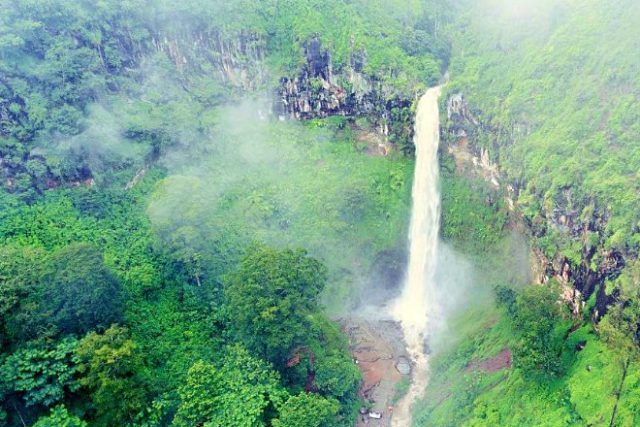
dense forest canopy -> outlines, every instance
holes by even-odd
[[[634,0],[231,0],[125,0],[0,0],[0,426],[238,426],[311,427],[350,426],[370,405],[361,392],[362,376],[337,317],[353,314],[361,304],[384,305],[403,279],[414,150],[412,141],[416,101],[427,88],[446,81],[441,102],[441,230],[447,266],[440,273],[448,336],[433,336],[432,378],[424,400],[415,405],[415,426],[634,426],[639,424],[640,226],[640,3]],[[473,275],[463,289],[460,276]],[[393,394],[406,393],[401,382]]]

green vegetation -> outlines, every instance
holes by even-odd
[[[558,304],[558,290],[552,286],[522,285],[527,278],[511,271],[515,254],[509,231],[505,228],[504,215],[499,209],[489,216],[486,197],[491,191],[480,188],[473,198],[455,198],[443,193],[443,234],[452,236],[450,242],[474,262],[476,270],[475,286],[486,288],[494,286],[495,304],[482,300],[474,301],[450,320],[448,344],[432,358],[432,380],[423,401],[416,410],[414,424],[422,426],[555,426],[604,425],[632,426],[638,423],[635,400],[640,386],[636,377],[638,349],[633,340],[633,305],[623,316],[616,307],[595,327],[586,314],[584,320],[571,315],[564,304]],[[449,175],[445,169],[443,187],[464,188],[481,185],[476,181]],[[473,229],[475,224],[479,229],[484,223],[487,239],[475,244],[468,244],[466,235],[455,228]],[[465,212],[463,224],[447,220],[447,216],[459,217],[460,212]],[[511,354],[512,362],[508,364],[503,357],[507,348]],[[479,219],[473,212],[485,212],[484,219]],[[629,284],[630,277],[625,275],[619,280]],[[492,254],[491,260],[486,258],[487,252]]]
[[[58,406],[52,410],[50,415],[39,419],[34,425],[34,427],[86,427],[88,424],[76,416],[70,415],[64,406]]]
[[[440,3],[369,1],[270,0],[262,3],[244,0],[203,2],[190,1],[179,4],[162,0],[104,1],[48,0],[44,2],[2,0],[0,24],[0,148],[4,186],[30,201],[49,188],[93,179],[100,185],[123,179],[120,173],[144,166],[171,147],[194,146],[206,133],[209,123],[199,118],[201,111],[234,99],[248,91],[270,92],[281,77],[297,75],[305,60],[303,46],[313,37],[319,37],[330,50],[333,69],[338,74],[357,57],[364,73],[385,86],[387,95],[410,97],[438,79],[448,56],[448,46],[435,32],[446,20]],[[350,89],[350,82],[338,82]]]
[[[406,234],[412,169],[409,121],[417,94],[439,81],[448,66],[451,78],[444,94],[462,93],[473,118],[463,127],[471,149],[484,149],[501,170],[500,185],[513,187],[515,213],[505,211],[502,193],[457,170],[454,159],[442,149],[442,234],[447,244],[475,264],[474,287],[463,297],[475,303],[455,305],[448,338],[434,338],[433,380],[414,420],[420,426],[634,426],[639,424],[640,225],[638,129],[640,105],[638,48],[640,8],[635,1],[557,0],[409,0],[147,1],[0,0],[0,427],[144,427],[185,426],[350,427],[360,404],[356,393],[360,377],[341,328],[327,316],[343,312],[400,262]],[[314,111],[310,121],[290,122],[274,117],[273,94],[297,77],[308,80],[309,96],[352,96],[374,106],[365,113],[345,104],[339,112]],[[569,265],[574,283],[530,287],[528,241],[517,232],[525,225],[535,246],[552,262]],[[589,283],[579,315],[558,302],[558,293]],[[457,123],[443,121],[445,134],[453,138]],[[322,109],[336,100],[322,99]],[[400,382],[398,396],[409,386]]]
[[[466,188],[478,186],[477,177],[467,174],[472,183],[448,183],[446,173],[454,168],[450,159],[443,157],[443,232],[454,247],[466,253],[480,271],[478,286],[495,287],[496,308],[476,304],[452,320],[449,330],[455,332],[455,344],[434,357],[432,383],[416,414],[416,426],[638,426],[638,293],[638,169],[637,130],[640,99],[637,56],[628,53],[637,50],[639,7],[634,1],[602,2],[587,0],[512,1],[494,0],[472,1],[458,0],[454,25],[450,28],[453,49],[447,94],[462,93],[468,106],[466,123],[444,122],[446,132],[464,130],[471,149],[486,149],[490,160],[500,166],[502,190],[494,192],[476,191],[482,197],[458,197]],[[555,263],[567,263],[570,269],[569,282],[555,290],[553,277],[546,286],[519,286],[507,269],[513,253],[499,250],[521,218],[531,234],[531,244]],[[514,189],[515,213],[509,223],[487,211],[505,196],[507,183]],[[588,294],[579,314],[570,313],[558,296],[573,289],[583,290]],[[513,356],[511,367],[503,361],[506,348]],[[594,283],[605,292],[590,288]],[[499,265],[503,272],[491,272]]]
[[[515,366],[530,376],[539,373],[551,376],[562,374],[562,349],[565,331],[570,327],[570,322],[566,322],[562,312],[562,307],[556,304],[558,292],[552,287],[533,286],[526,288],[516,300],[514,308],[507,306],[507,312],[513,312],[513,329],[518,340],[513,347]]]
[[[345,300],[359,292],[359,278],[370,274],[373,262],[379,253],[404,244],[404,235],[408,213],[412,163],[407,159],[364,156],[345,128],[334,130],[327,121],[315,121],[306,126],[295,123],[274,123],[255,121],[250,113],[241,108],[228,110],[220,119],[214,155],[205,158],[203,162],[194,161],[184,167],[177,166],[175,172],[157,184],[147,211],[153,227],[162,240],[164,250],[179,262],[187,279],[195,285],[216,287],[215,279],[228,270],[228,266],[237,261],[245,246],[257,240],[276,246],[303,247],[327,264],[329,279],[323,297],[326,305],[338,311],[344,306]],[[183,155],[175,154],[178,164],[182,162]]]
[[[379,142],[367,140],[375,118],[349,116],[314,119],[303,124],[275,121],[270,98],[283,78],[300,76],[310,59],[304,53],[311,40],[319,38],[339,86],[349,91],[379,90],[381,99],[405,99],[402,108],[392,108],[390,121],[407,122],[414,95],[439,79],[448,57],[448,44],[436,33],[447,19],[439,3],[368,1],[220,1],[206,2],[128,1],[0,1],[0,248],[0,426],[230,426],[350,426],[359,403],[356,395],[360,374],[347,351],[346,337],[325,313],[342,311],[370,279],[382,254],[395,252],[404,243],[412,162],[398,153],[411,142],[393,138],[390,156],[371,155]],[[346,77],[355,67],[362,79],[358,88]],[[316,91],[326,83],[315,78]]]
[[[80,188],[46,193],[43,199],[30,207],[19,202],[6,210],[2,238],[6,245],[3,259],[12,270],[2,281],[4,339],[0,388],[8,426],[23,419],[30,424],[56,406],[51,415],[38,421],[44,426],[59,419],[74,423],[77,415],[91,425],[191,425],[190,417],[207,417],[215,425],[225,425],[233,413],[211,414],[207,404],[222,399],[236,412],[255,417],[246,425],[269,425],[281,416],[281,425],[292,425],[298,417],[317,417],[317,425],[344,425],[351,418],[360,373],[346,352],[346,343],[338,328],[320,313],[319,294],[326,281],[326,268],[318,261],[299,252],[256,246],[228,270],[228,278],[220,276],[212,283],[223,283],[224,292],[218,293],[213,286],[185,282],[183,273],[173,260],[155,251],[155,238],[141,202],[146,200],[154,183],[144,182],[132,192],[122,192],[106,206],[118,215],[103,215],[97,205],[93,216],[74,207],[74,201],[85,209],[97,190]],[[240,384],[257,398],[265,395],[256,386],[263,376],[274,392],[274,402],[263,405],[240,395]],[[252,283],[273,283],[261,306],[241,296]],[[297,413],[301,399],[318,409],[311,414]],[[67,243],[75,241],[102,241],[102,254],[92,245]],[[258,343],[247,329],[253,325],[262,331]],[[43,299],[50,286],[60,287],[60,292]],[[62,300],[66,289],[84,291]],[[111,287],[116,283],[121,283],[123,299]],[[230,395],[205,393],[206,386]],[[196,370],[217,372],[204,378]],[[114,317],[99,317],[105,308]],[[237,343],[244,343],[255,355],[251,355]],[[291,332],[291,339],[283,340],[282,332]],[[290,299],[281,299],[282,292],[289,292]],[[289,368],[288,358],[299,359]],[[276,346],[259,344],[269,342],[272,336]],[[94,284],[90,290],[83,290],[87,283]],[[257,367],[254,374],[249,369],[252,363]],[[214,381],[197,386],[197,381]],[[34,324],[20,321],[33,318]],[[308,391],[318,395],[304,397]],[[68,412],[56,405],[65,404]],[[316,380],[308,382],[311,372]],[[241,407],[231,402],[244,402]]]
[[[291,251],[279,252],[265,248],[252,248],[242,262],[238,270],[227,282],[225,299],[228,306],[227,310],[234,333],[246,347],[263,358],[272,358],[276,364],[285,362],[291,350],[297,346],[303,344],[311,326],[309,319],[318,309],[317,298],[326,281],[326,273],[324,266],[301,251],[295,252]]]
[[[640,249],[637,187],[639,156],[637,142],[640,105],[638,73],[640,63],[637,55],[630,55],[639,36],[636,21],[640,14],[639,3],[632,1],[602,2],[587,0],[576,1],[546,0],[529,4],[525,1],[486,0],[479,2],[462,2],[460,24],[465,26],[453,39],[461,55],[455,55],[451,65],[452,83],[447,89],[449,93],[462,92],[483,121],[485,132],[476,139],[488,149],[512,182],[524,183],[518,203],[530,222],[546,228],[540,216],[552,219],[554,210],[571,211],[575,223],[606,221],[599,240],[607,248],[635,254]],[[553,245],[548,252],[569,249],[567,231],[548,229],[539,232],[549,234]]]
[[[639,384],[634,374],[625,376],[625,369],[630,373],[637,369],[637,362],[626,365],[626,356],[622,356],[602,341],[589,325],[567,334],[568,328],[561,329],[553,342],[561,346],[554,348],[540,342],[537,335],[518,332],[504,310],[476,311],[458,320],[456,324],[464,330],[464,336],[454,350],[437,356],[433,368],[433,381],[417,414],[416,425],[429,426],[552,426],[609,425],[613,418],[614,406],[619,405],[613,426],[631,426],[638,423],[635,400]],[[477,364],[498,356],[506,348],[513,348],[513,367],[491,371]],[[538,329],[547,321],[537,316],[529,323],[527,331]],[[553,364],[545,364],[546,358],[539,358],[540,354],[550,354]],[[586,346],[580,352],[575,349],[584,341]],[[551,375],[545,373],[548,367],[553,367]],[[545,288],[537,287],[535,292],[543,292]],[[542,347],[551,353],[540,353]],[[484,319],[479,325],[477,319]],[[534,301],[540,305],[544,301]]]

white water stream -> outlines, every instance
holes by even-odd
[[[434,312],[429,295],[433,295],[434,283],[438,245],[440,213],[439,174],[438,157],[439,133],[439,117],[438,100],[441,91],[439,86],[428,90],[419,102],[416,114],[414,143],[416,148],[416,161],[412,194],[413,205],[410,224],[409,239],[410,246],[408,270],[402,293],[394,302],[391,309],[391,315],[401,323],[409,354],[413,361],[412,382],[409,390],[393,410],[392,427],[407,427],[411,425],[411,405],[422,396],[428,383],[429,369],[428,356],[425,346],[425,336],[429,326],[428,315]]]

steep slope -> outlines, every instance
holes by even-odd
[[[486,188],[467,202],[444,194],[443,232],[491,269],[497,259],[513,257],[493,245],[466,245],[468,239],[454,228],[466,226],[450,221],[462,211],[471,214],[485,204],[506,211],[511,219],[509,228],[526,232],[533,248],[534,280],[546,287],[515,288],[511,280],[497,290],[498,309],[470,310],[453,323],[458,346],[435,357],[433,381],[417,417],[417,426],[455,426],[630,426],[637,425],[638,306],[640,283],[637,258],[640,247],[640,143],[640,118],[639,41],[640,4],[632,1],[512,1],[490,0],[476,2],[456,1],[460,14],[450,29],[453,41],[450,80],[443,100],[445,145],[442,150],[444,168],[459,173],[455,180]],[[495,370],[485,368],[512,351],[514,357]],[[553,308],[560,297],[565,301],[559,314]],[[498,279],[490,285],[505,284]]]
[[[201,111],[255,92],[274,98],[274,113],[307,118],[337,115],[371,118],[371,126],[392,142],[411,152],[410,111],[415,93],[438,79],[448,57],[448,46],[437,32],[444,19],[439,1],[425,5],[419,2],[282,1],[252,2],[242,0],[205,2],[191,1],[178,4],[162,1],[101,2],[56,0],[40,2],[2,0],[0,23],[0,152],[3,186],[31,200],[46,189],[92,179],[99,184],[114,182],[114,169],[140,168],[171,146],[193,144],[185,137],[199,127],[198,114],[186,110],[193,109]],[[104,136],[104,128],[118,128]],[[166,123],[184,123],[180,127]]]
[[[457,54],[451,66],[452,82],[448,89],[450,102],[448,133],[452,145],[467,139],[474,154],[498,166],[502,189],[524,216],[540,249],[544,273],[574,284],[579,293],[573,303],[578,307],[600,288],[599,316],[605,308],[604,282],[617,276],[626,263],[636,258],[640,244],[640,212],[639,183],[640,147],[637,142],[640,131],[640,58],[632,53],[639,50],[640,30],[636,24],[640,16],[640,6],[634,1],[599,2],[579,1],[508,2],[488,1],[468,5],[467,16],[456,29]],[[462,94],[454,100],[451,94]]]

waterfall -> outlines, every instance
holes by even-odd
[[[439,117],[438,100],[441,91],[439,87],[429,89],[420,99],[416,113],[414,142],[416,150],[416,161],[412,191],[412,210],[409,234],[410,253],[407,274],[401,294],[392,304],[391,315],[401,323],[409,354],[413,362],[412,382],[408,392],[395,408],[392,418],[392,426],[407,427],[411,424],[411,405],[421,397],[427,385],[429,370],[427,350],[425,346],[426,333],[428,329],[428,316],[434,312],[429,296],[433,294],[435,274],[439,232],[440,208],[438,151],[439,139]]]

